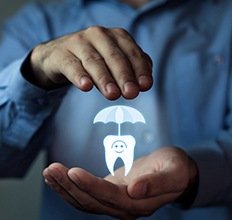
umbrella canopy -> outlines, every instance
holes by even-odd
[[[137,110],[131,107],[127,106],[119,105],[115,105],[117,106],[112,106],[102,109],[95,117],[93,123],[101,122],[105,123],[114,122],[118,124],[118,127],[119,131],[118,132],[120,136],[120,124],[127,122],[133,123],[140,122],[145,123],[145,120],[142,114]]]

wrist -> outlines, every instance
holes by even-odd
[[[64,83],[56,83],[51,80],[40,68],[39,68],[35,66],[39,66],[34,64],[38,63],[36,59],[37,56],[35,51],[36,49],[35,47],[27,56],[22,64],[21,69],[22,76],[28,81],[32,84],[40,88],[47,90],[51,90],[59,88],[64,86],[68,84],[67,81],[68,80],[61,79],[61,78],[65,78],[60,74],[59,77],[60,75],[60,80],[62,82],[64,81]]]
[[[45,81],[48,81],[40,72],[35,70],[33,67],[31,59],[33,51],[33,49],[27,56],[23,62],[21,68],[21,72],[24,78],[32,84],[36,86],[44,89],[49,90],[48,83]]]

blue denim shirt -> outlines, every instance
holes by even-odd
[[[22,8],[20,12],[7,22],[4,28],[0,48],[0,176],[5,177],[20,177],[25,174],[33,160],[41,149],[46,149],[48,153],[48,164],[54,161],[59,161],[68,166],[80,166],[99,176],[104,176],[108,174],[104,159],[104,151],[102,141],[106,135],[115,133],[114,125],[93,124],[93,120],[98,111],[111,105],[126,105],[137,108],[144,116],[146,120],[146,125],[136,124],[130,125],[126,124],[122,127],[122,131],[127,134],[131,134],[136,138],[135,159],[149,153],[162,146],[173,145],[183,148],[198,164],[200,177],[199,188],[192,209],[185,210],[169,205],[161,208],[152,216],[146,219],[158,219],[191,220],[202,219],[227,220],[232,219],[232,210],[230,206],[232,199],[232,82],[231,74],[232,70],[232,4],[230,0],[218,1],[208,0],[204,1],[196,0],[155,0],[138,9],[134,9],[116,0],[88,1],[81,1],[67,0],[62,2],[45,5],[35,3]],[[99,25],[107,27],[122,27],[129,31],[138,43],[150,56],[154,62],[153,73],[155,83],[151,90],[143,93],[133,100],[125,100],[121,98],[115,101],[108,101],[95,89],[87,93],[82,92],[71,86],[48,92],[36,87],[25,80],[21,75],[20,68],[28,53],[39,43],[50,40],[68,33],[81,30],[93,25]],[[86,214],[78,211],[68,205],[44,185],[43,205],[41,218],[49,220],[78,219],[97,219],[97,216]],[[98,219],[111,219],[101,215]]]

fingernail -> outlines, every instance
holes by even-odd
[[[85,76],[84,76],[80,78],[79,82],[81,86],[82,86],[89,82],[89,78]]]
[[[85,76],[84,76],[80,78],[78,83],[81,89],[86,90],[84,91],[88,91],[88,90],[92,89],[93,85],[91,79],[89,77]]]
[[[143,75],[139,77],[138,82],[142,90],[145,89],[149,88],[151,86],[152,82],[152,78],[144,75]]]
[[[126,98],[135,98],[139,93],[138,85],[136,83],[132,82],[126,82],[123,87],[123,94],[124,94]]]
[[[114,93],[118,93],[119,91],[118,87],[113,83],[109,83],[106,85],[106,89],[107,93],[112,93],[110,94]]]
[[[143,75],[141,76],[140,76],[138,81],[139,83],[139,85],[145,85],[149,83],[150,83],[150,79],[148,79],[148,77]]]

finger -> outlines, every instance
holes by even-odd
[[[115,40],[110,33],[110,31],[101,27],[92,27],[92,28],[88,30],[95,33],[94,37],[98,39],[98,43],[93,39],[91,39],[91,42],[98,52],[100,53],[104,60],[113,77],[121,91],[123,96],[128,99],[130,99],[134,98],[138,95],[139,91],[137,80],[135,76],[129,60],[128,59],[126,55],[120,48]]]
[[[136,78],[139,85],[140,91],[145,91],[151,88],[151,87],[153,83],[152,74],[152,61],[148,55],[142,51],[142,50],[136,43],[132,37],[124,30],[120,28],[116,28],[112,30],[115,34],[117,37],[115,38],[118,44],[121,49],[125,54],[128,59],[129,60]]]
[[[49,186],[58,193],[66,200],[76,207],[77,208],[86,211],[88,207],[87,206],[86,204],[82,205],[80,201],[84,200],[87,201],[90,199],[85,197],[87,197],[85,193],[84,193],[80,190],[78,188],[72,181],[70,181],[67,175],[68,169],[61,164],[57,163],[52,163],[48,168],[44,170],[44,175]],[[94,211],[93,209],[92,212]]]
[[[122,199],[121,195],[122,193],[118,186],[111,183],[100,178],[98,178],[80,168],[73,168],[69,170],[68,175],[73,182],[82,190],[89,193],[92,196],[100,201],[104,204],[111,207],[117,207],[119,206],[118,202]],[[120,194],[120,198],[116,197]]]
[[[110,73],[107,67],[103,58],[93,46],[86,42],[81,41],[81,44],[77,43],[76,42],[76,47],[78,48],[75,52],[79,59],[80,59],[84,69],[86,70],[91,77],[94,82],[96,86],[106,98],[113,100],[118,98],[121,94],[120,90],[117,85],[114,79]]]
[[[118,209],[113,209],[110,207],[105,206],[93,197],[91,196],[87,193],[78,188],[78,186],[71,181],[68,176],[67,173],[68,170],[62,165],[58,163],[53,163],[48,167],[47,172],[48,172],[50,176],[49,179],[50,182],[52,177],[55,181],[50,186],[57,192],[67,201],[75,207],[83,211],[98,214],[106,214],[117,217],[126,215],[120,211],[116,210]],[[45,177],[48,178],[48,176]]]
[[[77,201],[75,199],[72,195],[67,192],[67,189],[63,188],[59,183],[50,173],[49,169],[47,168],[43,171],[43,175],[45,179],[45,183],[56,192],[65,200],[70,204],[76,208],[80,210],[84,210],[84,209],[81,204]],[[58,174],[54,174],[52,175],[56,175],[60,180],[59,173]]]
[[[69,170],[68,175],[78,187],[84,191],[89,193],[93,197],[101,203],[119,210],[122,212],[125,220],[125,216],[132,219],[136,217],[147,216],[151,215],[155,211],[160,207],[172,201],[174,201],[179,194],[177,193],[169,193],[165,194],[155,197],[151,197],[140,199],[133,199],[129,197],[126,191],[126,186],[118,186],[106,181],[103,179],[94,177],[94,176],[80,168],[73,168]]]
[[[66,52],[61,54],[60,53],[60,57],[59,54],[56,59],[57,65],[56,65],[59,72],[63,74],[71,83],[83,91],[88,91],[92,89],[93,85],[92,79],[83,67],[80,61],[75,55],[70,52]]]
[[[135,214],[135,210],[137,206],[141,206],[142,201],[137,201],[133,200],[129,197],[127,193],[126,186],[122,185],[116,185],[101,178],[97,178],[91,174],[80,168],[73,168],[69,170],[68,175],[77,185],[79,188],[88,193],[102,204],[108,207],[110,207],[119,211],[123,217],[124,220],[127,215],[127,218],[132,219],[136,216]]]

